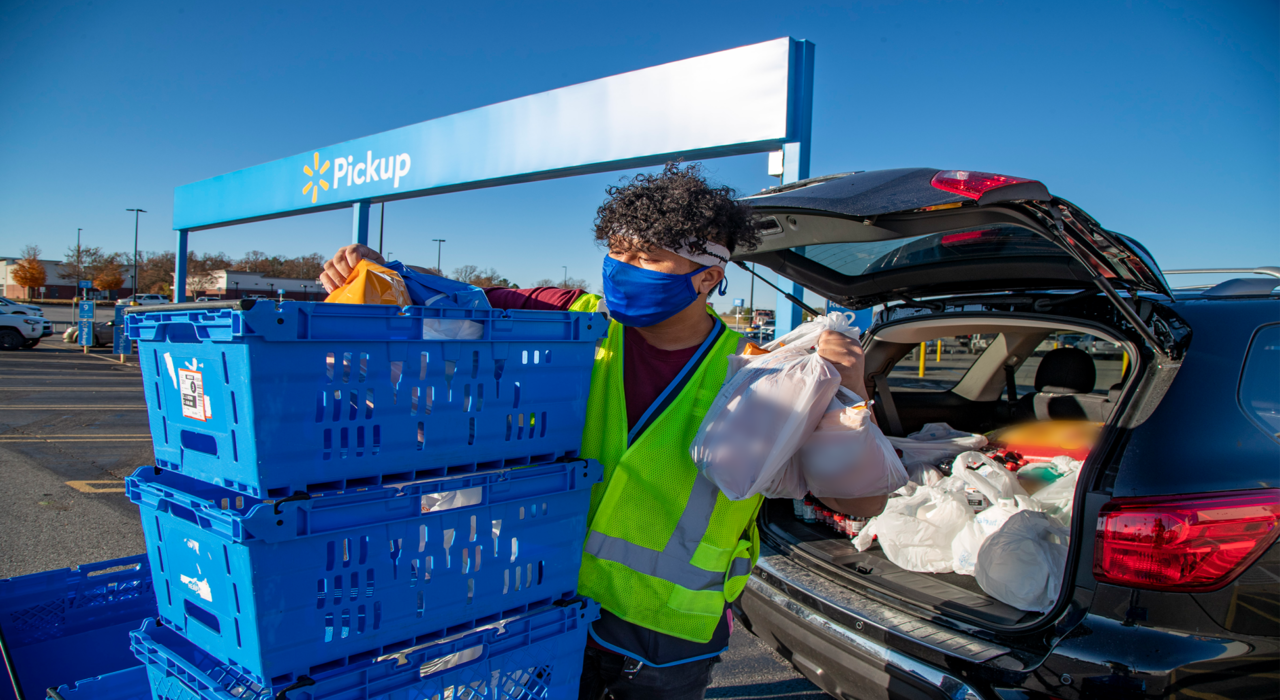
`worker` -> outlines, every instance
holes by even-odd
[[[730,502],[711,481],[701,477],[690,455],[690,444],[726,376],[727,357],[745,347],[745,339],[708,311],[708,296],[725,283],[725,267],[733,251],[755,250],[760,240],[748,205],[735,201],[733,189],[708,185],[698,165],[668,164],[661,173],[639,175],[607,190],[608,198],[596,213],[594,239],[608,250],[603,262],[603,297],[576,289],[545,288],[485,290],[494,308],[601,311],[611,318],[607,337],[598,348],[592,376],[581,454],[604,464],[604,480],[593,488],[578,592],[601,603],[601,618],[591,625],[579,693],[584,700],[650,698],[673,700],[703,698],[719,656],[727,647],[733,623],[727,606],[742,593],[760,549],[755,522],[763,497]],[[863,395],[862,352],[856,340],[829,331],[821,336],[816,352],[836,366],[846,387]],[[332,292],[362,258],[383,263],[380,255],[361,244],[341,248],[327,264],[320,281]]]

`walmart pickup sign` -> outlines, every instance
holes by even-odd
[[[785,143],[807,138],[809,79],[804,65],[812,66],[812,43],[782,38],[536,94],[333,145],[179,187],[175,190],[174,230],[194,230],[339,208],[358,202],[377,202],[520,182],[655,165],[674,157],[694,159],[778,150]]]

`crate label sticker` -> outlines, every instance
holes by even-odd
[[[189,418],[201,421],[206,421],[207,415],[207,401],[203,388],[202,372],[183,368],[178,370],[179,380],[179,386],[181,394],[182,414],[185,418]]]

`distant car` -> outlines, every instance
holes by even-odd
[[[42,309],[37,306],[19,303],[4,297],[0,297],[0,313],[8,313],[13,314],[43,317],[44,313]]]
[[[115,305],[133,305],[136,300],[137,305],[159,305],[169,303],[169,299],[165,295],[157,294],[143,294],[139,295],[132,295],[119,299]]]
[[[0,350],[7,351],[32,348],[39,344],[41,339],[53,333],[51,321],[41,318],[34,318],[27,314],[10,313],[0,314]]]
[[[216,296],[203,296],[196,299],[197,302],[203,302],[220,301],[222,297]]]
[[[272,298],[267,295],[261,294],[249,294],[242,297],[246,299],[263,300],[268,300]]]
[[[113,345],[114,340],[114,322],[94,322],[94,338],[91,347],[101,347]],[[78,325],[72,325],[64,331],[62,338],[64,343],[75,344],[79,344],[79,330]]]

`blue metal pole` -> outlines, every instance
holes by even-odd
[[[177,230],[175,261],[175,274],[173,288],[173,302],[178,303],[186,302],[188,242],[188,230]]]
[[[790,184],[810,177],[810,166],[813,78],[815,45],[808,41],[798,41],[793,46],[792,67],[793,97],[796,101],[790,111],[795,121],[788,130],[797,140],[783,145],[783,170],[782,185]],[[778,292],[776,299],[775,338],[790,331],[803,322],[802,310]],[[784,289],[790,284],[792,296],[803,299],[804,290],[802,286],[779,275],[777,281],[779,288]],[[804,250],[801,246],[795,252],[803,254]]]
[[[368,237],[370,206],[370,202],[357,202],[353,204],[353,224],[352,243],[364,245],[368,246]]]

